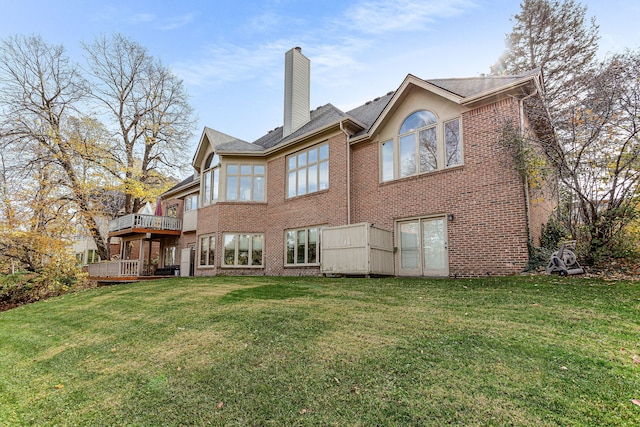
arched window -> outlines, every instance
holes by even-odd
[[[437,141],[436,134],[437,118],[432,112],[425,110],[421,110],[410,115],[403,123],[400,129],[399,138],[400,161],[399,169],[400,177],[410,176],[419,173],[424,173],[437,169]]]
[[[429,172],[447,167],[455,166],[462,163],[460,132],[459,118],[443,122],[439,122],[436,114],[428,110],[420,110],[411,114],[405,119],[400,127],[397,138],[382,143],[380,148],[381,180],[386,181]]]

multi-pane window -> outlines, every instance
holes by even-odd
[[[412,114],[403,122],[397,139],[383,142],[380,147],[381,179],[386,181],[429,172],[446,167],[456,166],[462,163],[461,141],[460,134],[460,119],[451,120],[440,124],[432,112],[425,110],[421,110]],[[444,141],[438,137],[441,131],[444,136]]]
[[[320,261],[320,227],[313,227],[304,229],[290,230],[286,230],[285,265],[299,265],[310,264],[317,265]]]
[[[226,200],[231,201],[265,201],[265,165],[232,164],[228,164],[226,170]]]
[[[325,143],[297,153],[287,157],[287,197],[291,198],[297,196],[315,192],[329,188],[329,145]]]
[[[202,236],[201,235],[199,244],[200,248],[200,253],[199,266],[204,267],[210,267],[214,266],[215,242],[215,234],[210,235]]]
[[[210,155],[205,163],[204,171],[202,181],[202,197],[203,205],[209,204],[218,200],[219,191],[220,163],[219,155],[211,153]]]
[[[186,211],[190,211],[197,210],[198,206],[198,202],[199,196],[198,194],[193,194],[186,197],[184,203],[184,210]]]
[[[264,234],[224,234],[224,253],[223,262],[224,266],[237,266],[262,267],[263,263]]]

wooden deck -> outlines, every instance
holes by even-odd
[[[171,235],[179,236],[182,231],[182,219],[171,217],[136,214],[130,214],[110,221],[109,226],[109,237],[132,235],[133,234]]]

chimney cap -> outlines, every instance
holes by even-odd
[[[294,49],[300,52],[302,51],[302,48],[298,46],[296,47],[294,47]]]

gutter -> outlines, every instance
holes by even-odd
[[[523,180],[525,199],[526,222],[528,241],[532,241],[531,228],[531,215],[530,202],[529,185],[528,178],[525,173]],[[536,88],[533,92],[521,98],[517,98],[518,100],[520,127],[521,136],[524,138],[524,101],[529,98],[538,94],[538,89]]]
[[[346,152],[346,173],[347,171],[346,179],[346,189],[347,211],[347,225],[351,225],[351,214],[350,216],[351,208],[351,200],[350,196],[351,182],[351,176],[350,171],[351,167],[350,150],[350,145],[349,140],[350,136],[345,129],[343,125],[344,121],[340,121],[339,125],[340,129],[346,136],[345,142]]]

